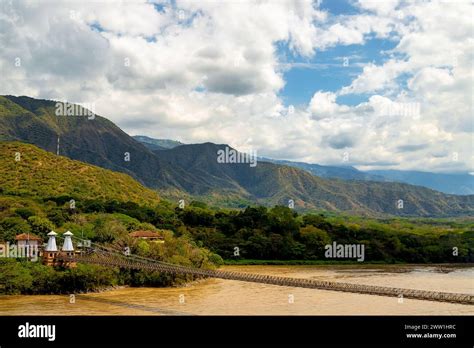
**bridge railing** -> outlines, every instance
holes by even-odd
[[[140,269],[175,274],[187,274],[202,277],[209,277],[223,279],[251,282],[284,286],[307,288],[355,293],[373,295],[398,297],[401,295],[406,298],[463,304],[474,305],[474,295],[458,293],[453,293],[412,289],[347,283],[284,277],[246,273],[242,272],[202,269],[168,263],[163,262],[134,255],[125,256],[119,252],[98,249],[97,252],[70,257],[62,256],[66,261],[71,261],[109,266],[113,266],[132,269]]]

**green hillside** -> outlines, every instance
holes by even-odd
[[[302,169],[261,161],[254,167],[240,163],[217,163],[217,151],[226,148],[225,144],[218,145],[210,143],[182,145],[169,149],[161,149],[154,151],[124,132],[110,121],[97,115],[92,119],[85,116],[55,116],[56,102],[25,97],[0,96],[0,139],[21,141],[34,144],[43,149],[55,153],[58,136],[60,140],[60,154],[76,160],[127,174],[144,185],[175,199],[180,199],[193,196],[217,206],[245,207],[250,204],[259,204],[268,206],[279,205],[287,206],[292,199],[294,207],[299,210],[313,210],[342,211],[353,214],[373,216],[386,214],[402,216],[458,216],[474,214],[474,195],[460,196],[445,194],[422,187],[392,182],[350,181],[317,177]],[[403,208],[399,209],[397,203],[403,199]]]
[[[174,187],[181,188],[181,182],[189,182],[193,180],[186,171],[174,168],[155,155],[146,147],[128,135],[108,119],[95,115],[93,118],[79,115],[61,116],[56,115],[56,101],[35,99],[27,97],[0,96],[0,140],[16,140],[33,144],[45,150],[56,153],[57,140],[60,136],[60,154],[76,160],[128,174],[141,183],[149,187]]]
[[[141,204],[152,204],[160,201],[157,193],[144,187],[127,175],[115,172],[90,165],[61,156],[57,156],[49,152],[40,149],[35,146],[18,142],[2,142],[0,144],[0,168],[2,181],[0,189],[4,195],[13,195],[37,197],[41,198],[46,197],[70,196],[79,199],[113,200],[124,201],[130,201]]]
[[[399,183],[386,182],[354,181],[320,178],[297,168],[265,162],[258,162],[257,166],[251,167],[247,164],[226,164],[216,163],[216,152],[227,145],[206,144],[183,145],[169,150],[159,150],[160,156],[175,167],[190,170],[195,178],[191,185],[183,185],[187,191],[199,196],[210,203],[217,204],[228,201],[230,196],[238,206],[241,202],[256,202],[267,206],[280,205],[287,206],[290,199],[294,201],[295,207],[307,210],[343,211],[354,214],[372,215],[385,214],[404,216],[432,216],[469,215],[474,213],[474,196],[459,196],[445,194],[422,187]],[[399,209],[397,204],[399,200],[403,200],[403,208]]]

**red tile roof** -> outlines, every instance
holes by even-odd
[[[140,231],[135,231],[129,234],[129,236],[136,238],[156,238],[163,239],[163,237],[159,234],[155,232],[151,231],[150,231],[138,230]]]
[[[33,234],[29,233],[24,233],[17,235],[15,238],[15,240],[33,240],[39,241],[43,240],[39,237]]]

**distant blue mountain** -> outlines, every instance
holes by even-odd
[[[456,194],[463,195],[474,194],[474,176],[469,174],[450,174],[436,173],[417,171],[382,170],[381,170],[366,171],[373,175],[382,176],[388,181],[408,183],[410,184],[427,187],[438,191],[450,194]]]
[[[137,136],[132,136],[134,139],[140,142],[151,150],[153,151],[156,150],[162,150],[171,149],[178,146],[182,145],[184,144],[178,141],[167,139],[157,139],[146,136],[140,135],[135,135]]]
[[[284,160],[277,160],[265,158],[260,158],[260,160],[303,169],[317,176],[327,178],[337,178],[345,180],[355,180],[374,181],[395,182],[406,183],[414,185],[427,187],[444,193],[462,195],[467,195],[474,194],[474,176],[469,174],[449,174],[415,171],[385,170],[381,170],[361,171],[351,166],[329,166],[299,162],[295,162]]]
[[[382,176],[368,173],[360,171],[355,168],[351,166],[328,166],[316,164],[312,164],[303,162],[295,162],[284,160],[278,160],[266,158],[259,158],[260,162],[261,161],[269,162],[277,164],[286,165],[306,170],[316,176],[327,178],[337,178],[347,180],[354,180],[377,181],[388,181]]]

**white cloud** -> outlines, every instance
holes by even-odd
[[[336,102],[336,94],[332,92],[327,92],[317,91],[313,96],[309,104],[309,110],[311,114],[314,119],[321,119],[333,117],[335,114],[339,117],[350,108],[346,106],[342,105],[338,105]]]
[[[357,0],[357,4],[360,8],[375,12],[376,13],[380,15],[388,15],[393,12],[400,2],[399,0],[386,0],[382,1],[366,0]]]
[[[418,2],[368,1],[357,4],[362,13],[348,16],[336,16],[321,10],[312,1],[259,1],[251,2],[177,1],[175,7],[166,1],[159,12],[146,1],[41,3],[19,1],[2,7],[0,15],[1,36],[0,68],[3,74],[0,94],[12,94],[95,103],[97,112],[109,118],[130,133],[178,139],[182,141],[228,143],[236,147],[253,146],[264,156],[333,164],[354,164],[365,168],[390,164],[401,169],[472,170],[472,72],[473,46],[470,3],[455,4]],[[285,85],[283,67],[294,62],[282,61],[276,45],[283,44],[303,60],[318,57],[318,52],[340,45],[363,45],[371,37],[399,42],[384,63],[369,62],[348,85],[335,92],[324,91],[324,86],[315,86],[311,100],[290,112],[283,102],[282,89]],[[336,98],[358,93],[369,94],[368,101],[355,106],[341,105]],[[348,163],[342,162],[344,151],[351,155]],[[21,58],[21,66],[15,67],[15,58]],[[458,161],[452,161],[453,152],[458,153]]]
[[[354,80],[352,82],[350,86],[342,88],[340,94],[360,93],[377,92],[386,89],[392,89],[398,87],[396,79],[399,75],[407,70],[407,64],[402,61],[391,60],[380,66],[370,63],[363,68],[363,72]]]
[[[162,29],[168,25],[172,24],[177,13],[169,8],[162,12],[156,11],[152,3],[139,2],[120,1],[115,3],[95,3],[91,9],[86,2],[85,7],[86,12],[84,13],[79,10],[76,15],[78,19],[82,19],[89,23],[98,23],[103,30],[116,34],[151,37],[159,34]]]

